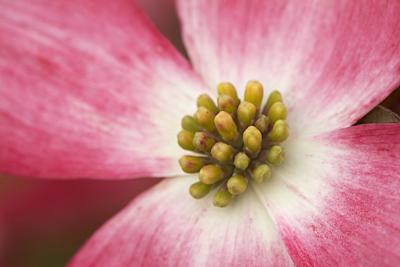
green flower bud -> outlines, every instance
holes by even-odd
[[[247,188],[248,183],[248,179],[241,175],[235,175],[228,179],[227,185],[228,191],[233,195],[238,195],[243,193]]]
[[[277,102],[273,104],[269,110],[268,115],[268,117],[273,125],[277,120],[285,120],[287,115],[287,110],[285,106],[282,102]]]
[[[263,181],[271,179],[272,175],[272,173],[270,167],[266,164],[262,164],[260,165],[259,165],[255,168],[252,171],[252,179],[258,183],[262,183]]]
[[[283,103],[281,94],[277,91],[271,93],[266,104],[261,113],[260,107],[263,96],[263,86],[257,81],[250,81],[245,85],[244,100],[242,104],[232,83],[219,83],[218,88],[218,98],[217,104],[206,94],[200,95],[197,100],[197,110],[193,116],[185,115],[181,122],[182,129],[178,135],[178,143],[182,148],[202,154],[198,156],[187,155],[180,158],[179,163],[183,171],[187,173],[194,173],[199,172],[199,181],[191,185],[189,189],[190,194],[196,199],[204,197],[209,193],[214,186],[218,186],[213,199],[214,206],[221,207],[228,206],[234,197],[243,193],[247,190],[249,179],[253,179],[257,183],[271,179],[271,166],[281,164],[284,159],[283,148],[277,144],[288,139],[289,129],[286,120],[288,110]]]
[[[237,108],[237,102],[231,97],[227,95],[222,95],[218,97],[218,106],[221,111],[225,111],[231,114],[235,113]]]
[[[236,89],[235,88],[233,84],[228,82],[226,82],[218,84],[217,88],[218,94],[219,96],[224,95],[230,96],[231,98],[235,100],[236,106],[239,104],[239,100]]]
[[[203,107],[214,113],[217,113],[218,111],[218,109],[211,97],[206,94],[202,94],[198,97],[197,102],[197,107]]]
[[[284,102],[282,101],[282,97],[280,93],[281,92],[274,90],[276,91],[271,92],[269,96],[266,104],[263,111],[264,114],[267,115],[269,110],[274,103],[279,102]]]
[[[208,131],[211,132],[215,130],[214,117],[216,116],[211,111],[203,107],[199,107],[197,111],[194,116],[195,119],[199,125]]]
[[[217,160],[222,163],[228,163],[232,161],[233,159],[234,153],[234,149],[229,145],[222,142],[218,142],[212,147],[211,151],[211,155]]]
[[[253,104],[249,102],[243,101],[245,102],[240,103],[239,108],[238,106],[237,114],[239,122],[242,128],[245,128],[252,124],[256,116],[257,110],[256,106]]]
[[[261,83],[253,80],[254,81],[249,81],[246,85],[244,99],[245,101],[250,102],[255,105],[257,109],[259,109],[263,98],[263,87]]]
[[[207,163],[208,159],[204,157],[192,156],[191,156],[185,155],[187,156],[183,156],[179,159],[179,163],[183,171],[187,173],[195,173],[199,172],[202,167]]]
[[[230,203],[232,199],[232,194],[227,190],[228,189],[224,186],[220,188],[214,196],[214,200],[213,202],[214,206],[219,207],[225,207],[230,204]]]
[[[269,118],[267,116],[263,115],[262,115],[256,120],[255,125],[256,128],[260,130],[260,132],[264,134],[265,133],[268,131],[269,122]]]
[[[201,168],[199,175],[199,179],[202,183],[207,184],[213,184],[218,182],[224,178],[224,173],[221,167],[217,165],[215,165],[209,164],[211,165],[207,165]]]
[[[181,122],[182,128],[193,133],[194,133],[201,130],[200,126],[198,124],[194,118],[191,116],[187,115],[183,117]]]
[[[211,185],[208,185],[201,182],[197,182],[195,183],[194,183],[190,186],[189,191],[192,197],[196,199],[199,199],[204,197],[209,193],[211,189]]]
[[[284,160],[284,152],[282,147],[277,145],[274,145],[268,150],[266,160],[273,165],[280,165]]]
[[[240,153],[237,153],[234,159],[234,166],[238,169],[242,170],[246,170],[250,162],[250,158],[243,152],[238,152]]]
[[[197,151],[204,152],[210,152],[212,147],[215,143],[215,142],[214,138],[210,136],[206,133],[202,132],[196,132],[193,139],[193,143],[194,147]]]
[[[286,140],[288,138],[289,134],[289,128],[287,122],[283,120],[279,120],[275,122],[272,129],[268,135],[269,140],[273,142],[282,142]]]
[[[255,127],[254,126],[250,126],[244,131],[243,136],[243,141],[245,149],[253,156],[257,155],[261,149],[262,145],[262,135],[260,131]]]
[[[223,139],[229,142],[233,142],[237,140],[239,136],[238,132],[237,127],[230,114],[224,111],[220,111],[216,116],[214,120],[216,128]]]
[[[186,130],[182,130],[178,133],[177,140],[178,138],[178,143],[180,147],[186,150],[191,150],[192,152],[195,148],[193,144],[193,142],[194,134],[191,132]]]

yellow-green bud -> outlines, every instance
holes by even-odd
[[[242,170],[246,170],[250,162],[250,158],[244,153],[242,152],[238,152],[240,153],[237,153],[234,159],[234,166],[239,169]]]
[[[237,128],[237,127],[230,114],[224,111],[220,111],[216,116],[214,120],[216,128],[223,139],[229,142],[235,141],[238,139],[239,135]]]
[[[218,97],[218,106],[221,111],[225,111],[231,114],[235,113],[235,112],[237,108],[237,102],[231,97],[227,95],[222,95]]]
[[[213,204],[217,207],[225,207],[230,204],[230,203],[232,199],[232,194],[227,190],[228,189],[224,186],[220,188],[214,196]]]
[[[258,165],[252,172],[252,179],[256,181],[258,183],[262,183],[263,181],[271,179],[272,175],[272,174],[271,170],[267,164],[260,164],[262,165]]]
[[[269,110],[274,103],[278,102],[282,102],[282,97],[279,91],[275,90],[276,91],[271,92],[269,96],[266,104],[264,108],[263,113],[267,115]]]
[[[267,157],[266,158],[268,162],[274,165],[280,165],[284,160],[284,152],[282,147],[277,145],[275,145],[271,147],[267,153]]]
[[[204,157],[192,156],[191,156],[185,155],[187,156],[183,156],[179,159],[179,163],[183,171],[187,173],[195,173],[199,172],[202,167],[207,163],[208,159]]]
[[[197,107],[203,107],[209,110],[214,113],[218,112],[218,109],[214,102],[210,96],[206,94],[202,94],[198,97],[197,102]]]
[[[262,115],[256,120],[255,125],[256,128],[260,130],[260,132],[264,134],[265,133],[268,131],[269,122],[269,118],[267,116],[263,115]]]
[[[177,140],[178,138],[178,143],[180,147],[186,150],[194,150],[195,148],[193,144],[194,134],[191,132],[186,130],[182,130],[178,133]]]
[[[237,92],[233,84],[228,82],[223,82],[225,83],[220,83],[217,88],[218,94],[219,96],[223,95],[227,95],[231,97],[231,98],[235,100],[236,104],[240,103],[239,102],[239,99],[237,93]]]
[[[202,132],[197,132],[194,134],[193,143],[194,147],[197,151],[204,152],[210,152],[212,147],[215,143],[215,142],[214,138],[210,136],[206,133]]]
[[[194,183],[190,186],[189,191],[192,197],[196,199],[199,199],[204,197],[209,193],[211,189],[211,185],[205,184],[201,182],[197,182],[195,183]]]
[[[181,122],[182,128],[189,131],[194,133],[201,130],[198,124],[194,118],[191,116],[187,115],[183,117]]]
[[[232,161],[233,159],[234,153],[234,149],[229,145],[222,142],[218,142],[212,147],[211,151],[211,155],[217,160],[222,163],[228,163]]]
[[[279,120],[275,122],[272,129],[268,135],[269,140],[273,142],[282,142],[286,140],[288,138],[289,134],[289,128],[287,122],[283,120]]]
[[[269,110],[268,115],[268,117],[273,125],[277,120],[285,120],[287,115],[287,109],[283,103],[281,102],[277,102],[273,104]]]
[[[242,128],[245,128],[252,124],[256,116],[257,110],[256,106],[249,102],[245,101],[241,103],[240,104],[238,108],[237,114],[239,122]]]
[[[199,175],[199,179],[202,183],[207,184],[213,184],[223,179],[224,177],[224,173],[221,167],[217,165],[215,165],[209,164],[211,165],[207,165],[201,168]]]
[[[253,80],[254,81],[249,81],[246,85],[244,99],[245,101],[253,103],[256,107],[258,109],[259,109],[263,98],[263,87],[261,83]]]
[[[248,179],[241,175],[235,175],[228,179],[227,185],[228,191],[233,195],[238,195],[244,192],[247,188],[248,183]]]
[[[244,131],[243,136],[243,141],[246,151],[250,152],[252,156],[258,154],[261,149],[262,145],[262,135],[260,131],[255,127],[254,126],[250,126]]]
[[[179,163],[183,171],[187,173],[194,173],[199,172],[199,182],[193,183],[189,189],[190,194],[197,199],[206,196],[214,186],[218,186],[213,202],[216,207],[223,207],[228,206],[234,197],[243,193],[248,189],[249,178],[258,183],[271,179],[272,171],[272,165],[280,165],[284,159],[284,150],[279,144],[287,139],[289,134],[289,128],[286,120],[288,111],[282,100],[282,96],[279,91],[273,91],[269,96],[267,102],[263,108],[261,107],[264,91],[262,84],[255,80],[246,83],[243,102],[239,99],[234,85],[228,82],[218,84],[218,99],[215,103],[208,94],[201,94],[197,100],[197,111],[193,116],[185,115],[181,122],[182,129],[178,134],[178,143],[182,148],[203,154],[203,156],[187,155],[180,158]]]
[[[197,121],[199,125],[208,131],[212,132],[213,131],[215,130],[214,119],[215,115],[211,111],[206,108],[200,106],[194,116],[195,120]]]

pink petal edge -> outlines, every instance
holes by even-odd
[[[274,171],[274,180],[262,190],[264,202],[276,224],[296,266],[400,266],[400,258],[400,124],[372,124],[352,127],[325,134],[308,141],[298,141],[288,145],[287,149],[291,149],[284,166]]]
[[[262,206],[254,194],[247,194],[230,206],[223,209],[213,207],[211,197],[200,200],[195,200],[191,198],[187,191],[188,186],[197,178],[183,177],[185,178],[172,178],[162,182],[133,201],[130,205],[108,222],[89,240],[72,260],[69,266],[208,266],[289,266],[293,265],[276,231],[275,227]]]
[[[20,176],[55,178],[128,178],[182,174],[176,162],[181,152],[176,143],[176,132],[180,129],[180,117],[192,111],[197,91],[204,88],[197,76],[193,74],[188,64],[154,28],[135,5],[134,1],[126,0],[113,1],[65,0],[0,1],[0,172]]]
[[[354,1],[342,0],[314,1],[310,0],[302,1],[258,0],[251,1],[231,0],[199,1],[193,0],[177,0],[178,9],[182,22],[184,40],[195,68],[212,89],[221,81],[232,81],[242,92],[246,81],[253,79],[260,80],[268,91],[278,89],[283,93],[285,102],[289,108],[289,120],[293,136],[315,134],[349,126],[353,124],[381,101],[400,84],[400,2],[396,0],[390,1]]]

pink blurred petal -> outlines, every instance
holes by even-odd
[[[176,131],[180,128],[180,117],[192,110],[197,91],[203,87],[188,64],[156,30],[131,0],[108,1],[104,0],[98,1],[73,0],[63,1],[37,0],[31,1],[0,1],[0,122],[0,172],[13,175],[55,178],[87,177],[96,178],[127,178],[181,174],[176,160],[181,153],[176,144]]]
[[[295,264],[299,266],[400,266],[400,258],[400,124],[366,124],[340,130],[320,136],[313,140],[297,141],[287,145],[288,157],[284,165],[274,171],[274,180],[265,186],[261,193],[272,217],[279,227],[281,235]]]
[[[289,119],[293,135],[303,135],[323,132],[351,125],[381,101],[400,84],[400,1],[337,1],[303,1],[259,0],[251,1],[229,0],[204,1],[188,0],[178,0],[178,9],[182,22],[184,39],[191,59],[195,67],[212,88],[219,82],[227,80],[237,84],[241,90],[246,82],[251,79],[257,79],[263,82],[267,90],[278,89],[282,91],[290,112]]]
[[[136,195],[155,184],[159,180],[153,179],[141,179],[114,181],[86,180],[57,180],[25,179],[9,178],[0,176],[0,266],[50,266],[47,261],[55,260],[58,264],[52,266],[61,266],[63,260],[67,260],[75,248],[87,238],[89,234]],[[65,254],[65,258],[59,258]]]
[[[170,179],[161,183],[151,190],[142,195],[100,229],[86,244],[72,260],[71,266],[287,266],[293,264],[277,234],[275,226],[254,194],[246,194],[232,205],[224,209],[212,207],[210,198],[196,201],[191,198],[187,192],[187,188],[195,179],[187,177]]]

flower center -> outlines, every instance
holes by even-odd
[[[261,108],[263,96],[263,85],[257,81],[249,81],[246,85],[243,102],[238,98],[236,88],[230,83],[226,82],[218,84],[218,95],[217,104],[206,94],[200,95],[197,100],[197,112],[192,116],[184,116],[182,120],[182,129],[178,135],[178,143],[183,149],[195,152],[199,155],[186,155],[180,158],[179,162],[183,171],[187,173],[199,173],[199,181],[190,186],[189,191],[192,196],[197,199],[204,197],[214,188],[216,189],[213,202],[215,206],[222,207],[229,205],[233,199],[245,192],[250,182],[261,183],[272,178],[271,166],[281,164],[284,159],[284,150],[279,144],[287,139],[289,132],[288,125],[286,121],[287,110],[283,102],[282,96],[279,91],[271,92],[265,105]]]

